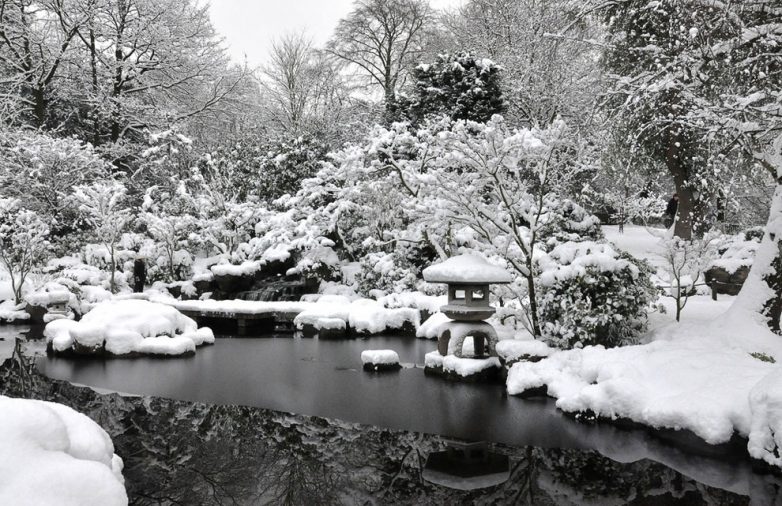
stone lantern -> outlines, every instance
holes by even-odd
[[[490,284],[507,284],[511,282],[511,276],[506,270],[491,264],[477,255],[463,254],[449,259],[443,262],[424,269],[423,274],[425,281],[433,283],[444,283],[448,285],[448,305],[442,306],[441,311],[452,320],[440,326],[438,341],[438,352],[444,356],[449,354],[449,350],[453,350],[453,355],[461,358],[463,343],[466,337],[473,337],[475,357],[483,356],[486,347],[490,355],[496,356],[495,348],[497,337],[495,329],[485,320],[495,313],[495,309],[489,304]]]

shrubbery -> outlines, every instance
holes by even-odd
[[[540,293],[538,298],[543,337],[552,345],[562,348],[572,348],[594,345],[615,346],[632,343],[645,328],[647,309],[655,299],[656,289],[650,280],[651,266],[625,253],[619,253],[608,244],[587,241],[579,243],[567,242],[555,247],[551,252],[539,261],[542,273],[539,281]]]

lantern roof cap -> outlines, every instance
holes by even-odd
[[[483,258],[475,254],[465,254],[452,257],[438,264],[433,265],[423,270],[423,277],[427,282],[453,284],[506,284],[511,282],[512,277],[505,269],[491,264]]]

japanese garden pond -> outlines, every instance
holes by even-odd
[[[285,442],[284,463],[313,442],[322,451],[362,455],[385,455],[384,471],[367,471],[364,463],[340,461],[346,473],[368,473],[379,480],[373,498],[411,503],[449,498],[463,502],[481,501],[541,504],[572,504],[572,498],[542,489],[569,490],[579,495],[586,486],[600,505],[620,499],[620,503],[653,499],[655,504],[749,504],[765,504],[782,497],[782,479],[754,470],[739,441],[734,447],[712,448],[703,443],[676,435],[602,423],[584,424],[562,415],[551,400],[526,400],[505,395],[502,385],[454,383],[423,375],[424,355],[436,346],[434,341],[388,336],[348,340],[322,340],[281,334],[250,338],[222,338],[213,346],[201,348],[194,357],[166,360],[150,358],[122,359],[77,359],[40,357],[36,368],[46,377],[96,389],[54,400],[74,404],[104,425],[108,424],[86,406],[105,406],[100,392],[122,392],[144,397],[112,396],[109,430],[120,454],[124,446],[141,444],[128,438],[127,417],[143,412],[142,421],[132,422],[156,433],[157,443],[144,446],[169,448],[166,434],[177,439],[187,436],[177,433],[208,422],[222,427],[208,436],[244,446],[248,437]],[[423,448],[421,458],[429,451],[443,448],[441,436],[494,443],[515,462],[509,483],[486,494],[475,492],[448,493],[414,476],[401,492],[394,477],[403,472],[416,474],[406,460],[411,447]],[[384,374],[362,372],[360,354],[363,349],[396,349],[405,368]],[[133,475],[148,476],[147,463],[125,462],[130,494],[142,486]],[[251,427],[256,422],[262,435],[237,434],[236,419]],[[537,489],[538,499],[523,500],[517,494],[520,479],[528,480],[525,494]],[[341,434],[339,441],[318,439],[327,426]],[[307,428],[305,437],[290,441],[291,426]],[[618,475],[632,491],[614,489]],[[366,485],[351,485],[351,493],[367,493]],[[184,445],[196,454],[199,438]],[[519,470],[520,462],[534,462],[534,469]],[[49,385],[45,398],[63,389]],[[314,455],[308,465],[326,457]],[[389,467],[399,466],[399,471],[389,472]],[[286,430],[285,437],[273,432]]]

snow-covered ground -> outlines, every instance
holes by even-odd
[[[19,399],[0,396],[0,498],[0,504],[22,506],[54,505],[63,506],[99,505],[103,506],[126,505],[128,501],[122,475],[122,460],[114,452],[112,441],[106,432],[88,417],[60,404],[35,400]]]
[[[666,298],[660,301],[668,310],[665,314],[655,313],[650,316],[650,329],[640,345],[609,349],[600,346],[557,352],[537,363],[523,362],[513,365],[508,373],[507,388],[511,395],[546,385],[549,395],[557,398],[557,407],[568,412],[590,411],[605,418],[625,418],[656,428],[688,429],[711,444],[727,442],[735,432],[749,438],[748,450],[752,456],[774,465],[782,465],[778,452],[782,442],[782,338],[772,333],[756,315],[731,306],[734,297],[722,296],[715,302],[708,296],[695,296],[690,299],[680,324],[674,321],[672,301]],[[640,227],[626,227],[624,236],[608,228],[606,235],[620,248],[656,263],[658,239]]]

